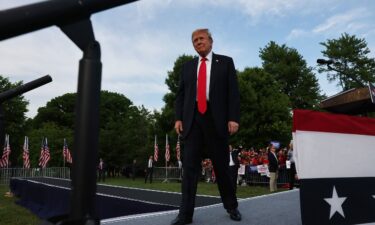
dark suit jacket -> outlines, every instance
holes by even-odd
[[[232,58],[227,56],[219,55],[213,53],[212,57],[211,68],[209,94],[209,107],[211,111],[217,133],[221,137],[228,137],[228,121],[234,121],[239,123],[240,100],[236,72]],[[176,116],[176,120],[181,120],[183,124],[183,131],[182,136],[186,137],[190,130],[193,121],[196,104],[197,78],[198,56],[192,60],[184,64],[180,76],[179,90],[177,92],[175,108]]]
[[[276,172],[278,169],[278,160],[275,158],[274,153],[273,155],[270,151],[268,154],[269,166],[268,165],[269,169],[269,172]]]

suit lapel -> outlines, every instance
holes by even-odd
[[[210,81],[209,94],[211,97],[211,91],[212,91],[215,84],[216,78],[215,74],[217,74],[217,72],[219,64],[219,60],[216,54],[213,53],[212,56],[211,68],[210,77]]]
[[[192,66],[192,77],[195,87],[196,90],[197,88],[197,76],[198,66],[198,62],[199,58],[197,57],[195,58],[194,59]]]

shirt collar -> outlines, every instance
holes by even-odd
[[[209,63],[210,61],[211,63],[212,59],[213,54],[211,50],[209,53],[205,58],[206,58]],[[202,58],[200,55],[199,58],[199,62],[200,62]]]

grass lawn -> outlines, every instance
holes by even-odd
[[[167,183],[163,183],[159,180],[154,181],[152,184],[147,183],[146,185],[143,178],[139,178],[134,181],[130,179],[126,178],[107,178],[105,184],[123,186],[141,188],[156,190],[161,190],[171,192],[181,192],[181,183],[173,181]],[[264,186],[239,186],[237,189],[237,198],[245,198],[269,194],[269,189],[268,185]],[[198,191],[197,189],[198,194],[206,195],[219,196],[218,187],[217,189],[217,184],[203,182],[199,182],[198,185]]]
[[[17,199],[16,197],[4,197],[5,193],[9,191],[9,187],[0,185],[0,225],[35,225],[40,224],[40,219],[31,213],[31,212],[15,203]],[[139,178],[134,181],[128,178],[107,178],[105,184],[112,185],[131,187],[142,188],[146,189],[161,190],[171,192],[180,192],[181,185],[182,184],[174,181],[166,183],[163,183],[159,180],[154,181],[152,184],[145,184],[143,178]],[[238,198],[245,198],[262,195],[269,194],[269,190],[268,186],[240,186],[237,190],[237,194]],[[219,196],[217,185],[211,183],[199,182],[198,187],[198,194],[208,195]],[[279,190],[283,192],[283,189]]]
[[[40,222],[39,218],[26,209],[20,206],[15,203],[16,200],[15,197],[5,197],[5,193],[9,191],[9,187],[8,186],[0,185],[0,224],[3,225],[33,225],[40,224]]]

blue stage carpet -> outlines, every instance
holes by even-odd
[[[206,225],[271,225],[302,225],[301,219],[299,195],[299,189],[277,193],[268,195],[239,200],[239,209],[242,214],[242,221],[238,222],[232,221],[222,206],[222,204],[217,204],[209,206],[197,207],[195,213],[193,220],[193,224]],[[177,210],[164,212],[143,214],[116,218],[102,220],[100,224],[107,225],[167,225],[177,216],[178,212]]]

